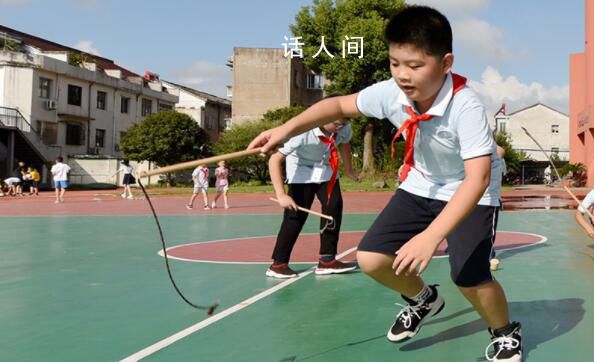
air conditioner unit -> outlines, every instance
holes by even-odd
[[[45,104],[46,109],[50,110],[54,110],[57,109],[58,103],[57,105],[57,101],[53,100],[47,100],[46,99]]]

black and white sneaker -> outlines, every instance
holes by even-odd
[[[387,339],[394,343],[398,343],[414,337],[418,332],[424,322],[425,322],[431,317],[439,313],[443,308],[445,303],[442,297],[438,295],[436,287],[438,285],[430,285],[429,287],[433,294],[424,302],[420,304],[406,297],[402,296],[408,303],[398,314],[394,323],[387,334]]]
[[[266,272],[266,276],[273,278],[282,279],[288,279],[298,277],[298,273],[293,270],[289,267],[287,263],[281,264],[274,264],[269,267]]]
[[[511,322],[511,332],[504,334],[495,332],[489,328],[489,333],[492,335],[491,342],[487,347],[485,351],[485,356],[488,361],[505,362],[521,362],[523,359],[522,346],[522,339],[521,324],[517,322]]]

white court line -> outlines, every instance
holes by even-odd
[[[234,313],[239,311],[272,294],[277,291],[282,289],[290,285],[312,273],[316,267],[313,267],[304,272],[300,273],[298,277],[289,279],[280,283],[279,284],[245,300],[215,315],[189,327],[173,335],[151,345],[119,361],[128,362],[137,361],[150,355],[198,331]],[[356,250],[356,246],[338,255],[337,260]]]

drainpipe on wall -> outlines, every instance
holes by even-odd
[[[91,96],[92,86],[96,83],[92,82],[91,82],[89,86],[88,97],[88,111],[87,118],[88,116],[87,124],[88,122],[87,133],[87,154],[90,154],[90,144],[91,124]]]
[[[111,156],[115,153],[116,135],[116,110],[117,112],[116,103],[118,89],[114,88],[113,106],[113,110],[112,115],[113,115],[112,120],[112,145],[110,153]],[[121,109],[121,104],[120,106],[120,111]]]

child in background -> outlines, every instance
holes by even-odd
[[[216,202],[222,194],[224,202],[224,206],[226,209],[229,208],[227,195],[229,188],[229,180],[228,182],[229,174],[229,169],[225,167],[225,161],[220,161],[217,168],[215,171],[216,181],[215,185],[216,189],[216,194],[214,199],[212,203],[212,209],[216,208]]]
[[[194,185],[193,193],[188,204],[185,207],[189,210],[193,209],[193,204],[195,199],[199,193],[202,193],[204,205],[204,210],[209,210],[208,191],[209,176],[209,172],[208,168],[201,165],[194,170],[192,174],[192,178]]]
[[[586,211],[594,212],[594,188],[586,196],[578,208],[575,215],[576,220],[578,223],[587,234],[590,238],[594,239],[594,220],[591,220],[589,216]]]
[[[359,178],[352,169],[352,157],[350,145],[352,130],[348,121],[340,119],[296,136],[287,141],[269,160],[269,167],[271,178],[279,204],[285,208],[283,219],[277,238],[272,257],[273,262],[266,272],[267,277],[284,279],[298,277],[297,273],[289,267],[291,253],[308,216],[306,212],[298,211],[297,206],[310,209],[315,197],[320,201],[323,213],[334,218],[334,228],[326,228],[326,220],[320,220],[320,244],[318,265],[315,270],[315,274],[322,275],[348,273],[357,267],[343,263],[336,259],[343,209],[343,201],[338,178],[339,152],[342,157],[346,174],[357,182]],[[288,193],[285,193],[283,181],[283,162],[285,163],[286,177],[288,185]]]
[[[30,175],[30,195],[33,195],[38,196],[38,188],[39,182],[41,179],[39,172],[33,167],[28,167],[27,173]]]
[[[125,159],[121,162],[122,166],[118,170],[112,177],[113,177],[118,173],[123,172],[123,178],[122,183],[124,187],[124,191],[121,195],[122,198],[129,199],[134,199],[131,189],[130,185],[137,183],[133,175],[134,169],[130,165],[128,159]]]
[[[53,176],[55,189],[55,196],[56,198],[55,203],[63,203],[66,189],[69,187],[68,178],[68,174],[71,169],[67,164],[63,163],[63,158],[60,156],[56,158],[55,163],[52,167],[51,172]]]

